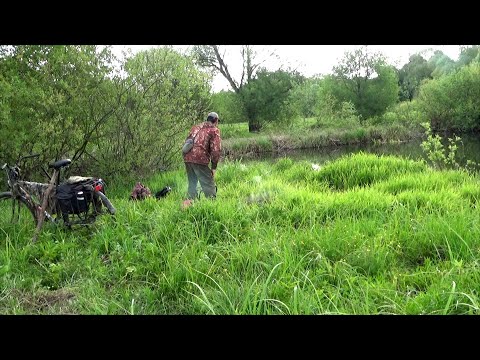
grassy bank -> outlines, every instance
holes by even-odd
[[[161,173],[145,183],[154,191],[170,184],[173,189],[167,198],[132,202],[127,199],[132,186],[112,184],[108,194],[118,211],[115,218],[104,216],[90,230],[66,231],[46,224],[38,243],[29,243],[33,229],[29,217],[10,225],[10,210],[4,203],[0,209],[0,314],[357,314],[479,314],[480,248],[479,179],[460,171],[433,171],[422,163],[394,157],[356,154],[328,163],[317,170],[311,163],[282,159],[274,163],[224,161],[216,172],[219,192],[217,201],[202,199],[185,211],[179,207],[187,186],[183,170]]]
[[[423,133],[418,129],[408,128],[399,124],[394,124],[387,126],[362,126],[355,124],[340,126],[336,124],[317,124],[314,119],[299,119],[294,123],[282,126],[270,126],[265,128],[259,133],[248,133],[248,123],[228,124],[220,124],[223,152],[225,156],[233,159],[242,156],[254,155],[267,152],[282,153],[289,150],[300,149],[313,149],[331,146],[336,146],[362,144],[395,143],[408,141],[422,137]]]

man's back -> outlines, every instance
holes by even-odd
[[[221,150],[221,142],[220,129],[207,120],[206,122],[193,126],[189,133],[189,137],[197,132],[192,150],[184,155],[184,162],[195,163],[208,165],[211,160],[213,163],[217,164],[220,158]]]

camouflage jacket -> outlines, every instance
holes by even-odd
[[[221,151],[221,143],[220,130],[211,123],[207,121],[200,124],[193,126],[188,134],[187,139],[192,137],[197,132],[194,142],[193,148],[188,153],[183,155],[184,162],[208,165],[211,160],[211,169],[216,169],[218,163],[220,159]]]

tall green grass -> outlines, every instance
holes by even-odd
[[[180,207],[188,186],[183,169],[161,173],[143,182],[154,191],[169,185],[173,190],[164,198],[133,202],[128,199],[133,183],[114,183],[109,186],[108,195],[118,212],[115,217],[103,216],[90,228],[70,231],[46,223],[37,244],[30,243],[33,230],[31,219],[23,218],[16,224],[10,224],[10,207],[0,203],[0,314],[380,314],[479,314],[480,215],[478,209],[480,179],[463,171],[433,171],[423,163],[396,157],[371,155],[360,153],[341,158],[317,168],[307,161],[296,162],[284,157],[274,163],[227,161],[220,164],[217,173],[218,196],[216,200],[202,198],[185,211]]]

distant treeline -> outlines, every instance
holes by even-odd
[[[207,112],[214,109],[226,123],[249,122],[249,131],[261,131],[267,125],[284,125],[299,117],[315,117],[318,127],[326,120],[333,120],[341,126],[401,123],[406,126],[417,126],[423,122],[429,122],[434,130],[473,131],[479,129],[480,109],[480,62],[478,46],[462,47],[458,61],[454,61],[438,50],[428,60],[420,54],[414,54],[400,70],[388,64],[381,53],[370,53],[367,46],[345,54],[330,75],[308,78],[291,69],[268,71],[257,62],[253,46],[242,46],[244,72],[240,80],[231,78],[218,45],[196,46],[188,53],[181,53],[169,46],[151,49],[117,59],[109,46],[85,45],[1,45],[0,50],[0,162],[11,162],[25,154],[40,153],[41,164],[67,157],[74,161],[69,171],[82,175],[95,174],[103,176],[144,176],[178,165],[181,161],[179,148],[191,125],[202,120]],[[211,84],[214,71],[223,73],[233,90],[212,94]],[[24,170],[36,177],[35,164],[24,163]]]

